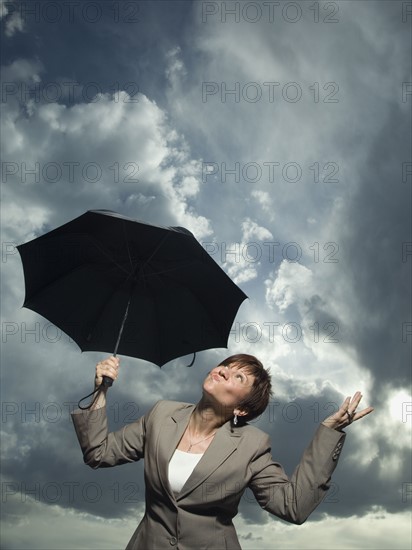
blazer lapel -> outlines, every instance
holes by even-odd
[[[175,498],[179,501],[184,498],[197,487],[202,483],[235,451],[238,445],[240,435],[239,431],[231,429],[230,421],[227,423],[217,430],[215,437],[189,477],[179,493]]]
[[[170,487],[168,477],[168,466],[171,458],[188,424],[191,415],[196,405],[182,403],[182,407],[168,417],[163,424],[160,430],[156,448],[156,461],[160,480],[165,491],[173,501],[175,499],[174,494]]]

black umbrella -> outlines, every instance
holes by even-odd
[[[193,352],[226,346],[235,315],[246,296],[208,254],[189,231],[180,227],[160,227],[137,221],[107,210],[90,211],[46,234],[18,247],[23,262],[26,295],[23,306],[39,313],[65,332],[77,343],[82,351],[101,351],[141,358],[161,366],[173,359]]]

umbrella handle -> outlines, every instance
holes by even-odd
[[[101,386],[104,388],[108,388],[111,387],[114,381],[113,379],[107,376],[103,375],[102,379],[103,378]],[[126,312],[125,317],[124,317],[120,331],[113,356],[116,357],[117,355],[117,350],[124,325],[127,316],[129,303],[126,310]],[[130,303],[130,298],[129,301]]]
[[[114,381],[113,379],[107,376],[103,376],[102,386],[106,388],[107,388],[111,387]]]
[[[92,392],[86,396],[81,399],[78,403],[78,405],[79,409],[84,410],[88,410],[92,406],[94,402],[97,397],[98,392],[102,389],[111,387],[114,381],[112,378],[103,375],[103,377],[101,385]],[[88,406],[83,407],[80,403],[92,395],[94,395],[94,396],[91,402]]]

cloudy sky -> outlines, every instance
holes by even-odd
[[[403,549],[411,546],[412,476],[410,466],[411,416],[411,191],[411,2],[366,0],[325,2],[109,1],[90,2],[1,2],[2,90],[2,212],[2,549],[123,549],[143,514],[142,464],[93,472],[84,466],[69,414],[81,396],[89,392],[99,353],[83,353],[63,332],[23,306],[24,280],[17,246],[92,209],[109,209],[152,224],[187,227],[249,297],[240,307],[226,349],[202,351],[189,372],[184,357],[162,367],[122,356],[122,374],[110,392],[108,415],[113,430],[138,417],[160,398],[197,402],[201,381],[210,368],[231,353],[246,352],[258,356],[271,371],[275,394],[267,411],[255,424],[271,434],[273,455],[290,475],[319,421],[332,412],[344,398],[359,389],[364,393],[364,405],[374,405],[375,413],[350,428],[330,494],[304,526],[296,527],[266,515],[246,492],[235,524],[244,549]]]

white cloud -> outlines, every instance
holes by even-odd
[[[10,210],[23,212],[30,222],[40,215],[43,224],[48,212],[54,212],[48,221],[51,226],[56,225],[64,218],[60,197],[66,195],[69,199],[64,205],[67,217],[78,213],[75,196],[83,196],[84,209],[100,200],[100,206],[116,210],[122,201],[130,210],[126,213],[136,218],[136,205],[152,212],[152,221],[161,225],[178,225],[187,227],[199,239],[213,233],[208,218],[196,212],[195,200],[200,188],[201,162],[191,158],[189,148],[183,137],[169,126],[164,112],[143,94],[134,102],[125,91],[115,94],[98,94],[91,103],[81,103],[71,106],[50,102],[30,103],[30,117],[20,117],[17,101],[11,101],[3,106],[3,127],[10,138],[3,143],[3,157],[10,171],[3,179]],[[8,77],[27,81],[38,76],[39,66],[20,60],[5,69]],[[27,191],[23,199],[18,192],[25,187]],[[58,212],[53,205],[61,204]],[[19,197],[17,209],[15,197]]]
[[[251,241],[253,239],[262,241],[266,240],[273,239],[273,235],[267,228],[260,226],[255,222],[249,218],[247,218],[241,223],[242,231],[242,241],[245,242]]]
[[[282,313],[290,306],[299,302],[301,304],[305,299],[309,299],[314,294],[314,285],[313,274],[311,270],[304,266],[294,262],[290,262],[283,260],[275,278],[265,280],[266,290],[266,300],[269,306],[275,305]]]
[[[405,466],[405,453],[409,453],[412,437],[412,397],[406,390],[395,390],[388,385],[381,389],[386,396],[385,404],[378,406],[364,427],[362,435],[363,440],[367,446],[369,452],[365,453],[361,447],[355,449],[347,459],[354,465],[359,464],[367,467],[373,459],[377,459],[377,472],[382,480],[397,480],[402,473]],[[379,440],[383,433],[391,444],[383,450]],[[360,408],[374,404],[361,401]]]
[[[394,514],[388,514],[383,509],[376,508],[362,517],[354,516],[346,518],[336,518],[329,516],[322,520],[314,522],[310,520],[301,526],[294,526],[272,519],[262,525],[244,524],[237,518],[236,523],[240,536],[241,547],[247,550],[266,550],[273,547],[273,541],[276,540],[276,547],[287,550],[294,550],[301,548],[317,550],[322,549],[328,550],[332,548],[343,550],[366,549],[383,550],[394,548],[401,550],[409,548],[411,544],[411,534],[409,526],[409,512]]]
[[[258,275],[258,269],[261,264],[260,259],[264,251],[263,241],[272,241],[273,237],[270,231],[266,228],[258,224],[249,218],[245,218],[241,224],[242,237],[240,242],[227,244],[223,243],[226,252],[224,266],[232,280],[237,284],[241,284],[255,279]]]
[[[265,191],[256,190],[252,191],[251,196],[260,204],[264,211],[268,212],[271,214],[270,219],[273,223],[274,219],[274,209],[273,202],[270,197],[269,193],[266,191]]]
[[[1,66],[1,72],[3,81],[10,85],[14,83],[21,83],[23,82],[27,84],[27,89],[30,84],[41,82],[41,73],[44,72],[44,66],[39,60],[27,59],[19,57],[8,65],[4,66]],[[9,103],[9,95],[16,95],[22,100],[27,96],[21,92],[26,88],[22,87],[17,89],[18,93],[11,89],[5,97]]]
[[[165,72],[170,84],[173,86],[178,86],[182,78],[187,75],[187,71],[181,58],[181,49],[178,45],[167,52],[166,56],[167,66]]]
[[[3,480],[2,485],[7,492],[2,506],[4,517],[2,524],[2,541],[10,548],[19,548],[53,550],[82,547],[87,540],[87,548],[99,550],[111,550],[115,548],[124,548],[131,537],[143,512],[142,506],[138,506],[134,515],[123,519],[112,519],[102,518],[59,505],[57,498],[57,503],[48,505],[40,502],[38,498],[34,499],[30,496],[26,496],[24,484],[13,483]],[[57,484],[56,495],[67,490],[67,486]],[[77,482],[74,486],[73,496],[80,494],[82,489]],[[38,487],[38,495],[45,488]],[[50,495],[54,487],[51,483]],[[32,486],[32,491],[36,492],[36,487]],[[18,516],[13,512],[18,509]]]
[[[22,32],[24,29],[24,22],[21,16],[21,12],[17,10],[19,10],[19,4],[18,4],[12,0],[1,0],[0,5],[0,19],[5,18],[5,33],[6,37],[10,38],[18,31]],[[9,9],[12,9],[11,13],[9,13]]]
[[[122,519],[105,519],[54,504],[46,505],[20,492],[20,487],[10,484],[2,508],[5,515],[2,525],[2,540],[9,548],[44,549],[62,549],[83,547],[85,543],[90,550],[108,550],[125,547],[143,513],[142,505],[138,507],[132,517],[126,517]],[[265,523],[246,523],[240,514],[235,519],[235,524],[241,545],[245,550],[267,550],[273,547],[274,539],[278,548],[294,550],[301,547],[310,550],[337,548],[339,550],[367,549],[382,550],[393,547],[396,539],[396,550],[409,549],[411,544],[410,519],[408,511],[396,514],[389,514],[378,506],[362,517],[354,516],[343,518],[326,517],[319,521],[309,521],[300,526],[291,525],[270,516]],[[5,490],[7,481],[2,481]]]

